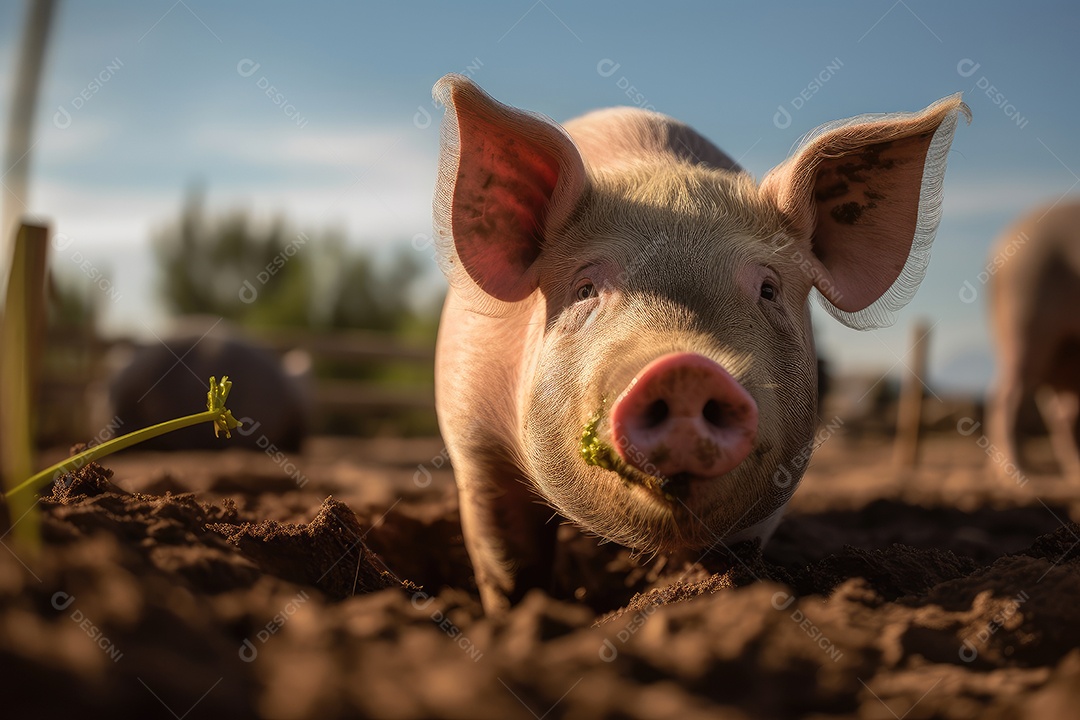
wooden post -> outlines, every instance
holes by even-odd
[[[10,244],[15,240],[20,218],[27,208],[28,169],[30,165],[30,153],[34,146],[32,133],[46,46],[55,3],[51,0],[28,0],[22,44],[13,84],[4,163],[0,170],[3,183],[0,187],[0,295],[2,295],[12,253]]]
[[[910,470],[917,466],[919,455],[919,442],[924,392],[924,384],[927,374],[927,363],[930,329],[925,320],[919,320],[914,324],[910,355],[911,363],[902,381],[898,409],[893,461],[894,467],[899,470]]]
[[[48,241],[48,227],[22,224],[16,237],[0,328],[0,476],[6,489],[33,475],[35,446],[34,431],[36,388],[41,366],[41,344],[44,337],[45,313],[45,284]],[[10,507],[16,540],[26,547],[32,547],[37,537],[36,513],[29,512],[31,499],[22,505]]]

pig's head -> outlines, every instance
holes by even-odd
[[[942,100],[920,113],[858,118],[821,128],[759,185],[699,134],[665,116],[629,109],[594,113],[565,125],[497,103],[465,77],[447,76],[434,93],[447,107],[434,215],[444,269],[460,298],[475,312],[516,318],[531,339],[516,370],[518,417],[514,450],[539,491],[561,514],[604,538],[647,551],[702,548],[741,534],[762,535],[794,490],[808,462],[815,425],[815,359],[807,295],[816,287],[830,313],[853,328],[881,325],[915,293],[937,225],[946,156],[959,112],[967,112],[957,96]]]

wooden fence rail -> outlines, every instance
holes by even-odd
[[[300,350],[310,357],[314,370],[310,379],[313,433],[403,434],[434,434],[437,430],[434,411],[433,368],[434,346],[411,343],[386,334],[360,330],[325,333],[302,330],[244,334],[249,338],[281,356]],[[45,342],[47,361],[43,370],[39,444],[63,444],[94,437],[95,427],[106,419],[93,409],[104,407],[110,370],[109,355],[140,344],[133,339],[124,337],[101,339],[89,333],[53,332]],[[357,377],[334,377],[343,370]]]

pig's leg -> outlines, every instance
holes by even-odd
[[[1016,362],[1009,362],[1009,358],[1001,357],[1002,367],[999,371],[999,379],[996,390],[991,398],[988,416],[988,431],[993,443],[1004,452],[1005,460],[992,470],[1003,478],[1007,475],[1005,468],[1011,462],[1019,468],[1023,466],[1023,461],[1018,434],[1018,421],[1025,393],[1025,385]]]
[[[521,599],[527,590],[536,587],[550,590],[556,536],[559,520],[528,486],[519,468],[510,461],[493,460],[480,465],[474,462],[455,463],[455,478],[458,485],[461,521],[466,547],[470,557],[485,613],[489,615],[502,613]],[[476,453],[465,453],[462,458],[484,457]]]
[[[1026,399],[1032,398],[1053,372],[1056,343],[1051,340],[1056,334],[1055,328],[1046,324],[1035,314],[1017,311],[1002,328],[999,324],[999,385],[992,400],[989,418],[989,435],[994,444],[1004,452],[1006,458],[994,468],[1002,479],[1015,480],[1008,472],[1009,461],[1021,470],[1026,466],[1020,427],[1021,410]]]
[[[1075,482],[1080,483],[1080,387],[1078,387],[1071,393],[1072,403],[1071,430],[1070,436],[1072,441],[1071,445],[1075,462],[1073,474],[1071,478]]]
[[[1080,452],[1077,447],[1076,433],[1078,418],[1078,398],[1076,394],[1053,389],[1045,385],[1036,394],[1036,400],[1042,417],[1047,427],[1055,457],[1057,458],[1062,476],[1071,481],[1080,482]]]
[[[1070,478],[1074,483],[1080,484],[1080,388],[1079,388],[1071,394],[1073,401],[1071,423],[1072,456],[1074,460],[1073,472]]]

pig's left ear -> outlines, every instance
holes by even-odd
[[[442,126],[440,161],[433,211],[443,269],[451,283],[466,282],[461,270],[488,296],[511,302],[525,299],[538,285],[536,262],[552,229],[559,227],[574,209],[585,186],[585,171],[581,155],[565,130],[548,118],[496,102],[467,77],[448,74],[435,85],[434,96],[448,108]]]
[[[763,178],[760,190],[774,201],[807,254],[799,262],[810,273],[828,311],[847,326],[863,329],[891,324],[894,314],[912,298],[924,274],[939,220],[946,160],[960,112],[970,121],[970,112],[958,94],[938,101],[921,112],[857,117],[822,126],[808,135],[794,155]]]

